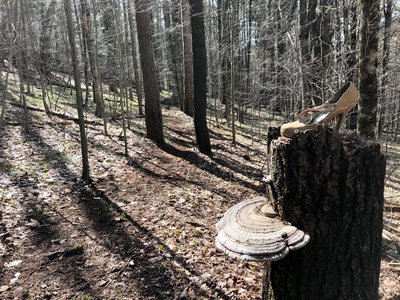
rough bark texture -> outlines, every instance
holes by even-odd
[[[117,9],[117,5],[115,1],[103,0],[98,2],[103,9],[102,21],[104,36],[104,41],[106,45],[107,50],[106,61],[106,71],[103,77],[109,85],[110,91],[115,92],[117,86],[118,80],[116,55],[115,50],[117,46],[117,36],[118,32],[116,28],[115,19],[116,17],[115,12]]]
[[[385,100],[390,97],[387,92],[388,77],[390,50],[389,46],[391,37],[391,31],[393,16],[393,0],[385,0],[383,7],[383,13],[385,22],[383,38],[383,47],[382,68],[381,83],[380,87],[381,91],[381,96],[379,99],[378,111],[379,109],[376,134],[380,138],[382,134],[383,126],[385,122]],[[390,112],[396,108],[391,105],[390,104],[388,108]]]
[[[378,289],[381,253],[383,206],[383,194],[385,170],[385,159],[381,152],[379,144],[350,137],[341,138],[332,129],[322,126],[315,130],[298,133],[287,142],[275,140],[272,145],[270,172],[271,177],[270,192],[273,206],[282,218],[309,234],[311,239],[307,247],[291,252],[285,259],[271,263],[271,282],[276,300],[287,299],[378,299]]]
[[[194,121],[196,137],[196,141],[200,152],[207,155],[211,155],[211,148],[209,134],[207,125],[206,114],[207,103],[206,99],[207,95],[207,63],[205,39],[204,20],[204,13],[202,0],[189,0],[190,5],[192,6],[191,13],[192,42],[193,50],[193,66],[194,74],[193,72],[194,88]]]
[[[186,0],[182,0],[182,20],[183,24],[182,28],[183,52],[184,76],[184,100],[183,111],[188,115],[193,117],[194,110],[193,97],[193,60],[192,39],[190,17],[190,7]]]
[[[143,75],[143,81],[145,97],[145,109],[146,131],[148,138],[160,144],[164,144],[163,127],[159,91],[156,76],[154,54],[154,48],[152,40],[151,27],[150,5],[148,0],[136,0],[136,18],[139,48],[141,63],[141,67]]]
[[[229,52],[229,49],[231,45],[230,34],[230,29],[229,12],[231,9],[231,2],[228,0],[222,0],[221,25],[221,36],[222,44],[221,42],[222,52],[221,51],[222,59],[221,84],[222,92],[222,104],[225,104],[225,108],[224,115],[226,119],[226,123],[229,124],[231,123],[231,101],[229,93],[230,85],[230,72],[231,64]]]
[[[166,28],[166,32],[168,47],[168,51],[167,55],[168,59],[168,64],[173,77],[174,84],[172,90],[176,98],[178,98],[180,108],[183,112],[184,103],[183,96],[183,76],[182,72],[183,56],[181,55],[182,45],[182,38],[181,31],[174,28],[181,26],[182,23],[181,18],[181,10],[177,1],[165,1],[163,4],[163,10],[164,20]]]
[[[76,95],[78,116],[79,120],[80,136],[81,147],[82,161],[82,179],[87,183],[91,182],[90,175],[89,164],[88,151],[87,138],[85,128],[83,109],[83,104],[81,87],[79,83],[81,82],[79,68],[79,64],[77,54],[77,49],[75,39],[75,35],[73,27],[72,15],[71,0],[64,0],[64,7],[66,16],[68,35],[71,50],[74,78],[76,85]]]
[[[82,28],[84,40],[86,40],[91,70],[93,81],[93,94],[96,105],[95,112],[95,116],[102,117],[104,113],[104,107],[101,92],[101,87],[99,69],[97,57],[95,49],[95,44],[94,37],[92,31],[91,19],[90,14],[89,6],[86,0],[81,0],[82,20]]]
[[[303,69],[309,59],[309,54],[310,54],[308,45],[309,45],[308,41],[309,35],[307,13],[307,0],[299,0],[299,38],[300,54],[301,66]],[[302,90],[303,98],[302,109],[305,109],[306,103],[311,106],[311,99],[309,94],[308,89],[306,78],[304,78],[304,74],[302,74],[302,86],[303,92]]]
[[[51,21],[54,14],[57,2],[54,0],[52,0],[46,10],[46,5],[42,5],[41,10],[41,28],[40,43],[41,73],[45,76],[45,80],[51,76],[51,70],[50,66],[51,56],[51,45],[50,47],[51,39],[50,35],[51,31]]]
[[[377,57],[378,47],[378,33],[380,17],[379,10],[380,1],[376,0],[361,0],[362,10],[362,22],[361,29],[359,76],[359,91],[360,95],[358,117],[358,123],[357,130],[360,136],[373,138],[375,134],[375,129],[377,114],[377,105],[378,99],[377,95],[378,91],[377,74],[377,69],[378,61]]]
[[[130,30],[131,39],[132,53],[133,64],[135,83],[136,93],[138,101],[138,115],[141,116],[143,115],[143,106],[142,85],[142,80],[141,75],[139,72],[138,57],[137,42],[137,38],[136,31],[134,27],[133,7],[132,6],[130,1],[127,1],[128,9],[128,18]]]
[[[384,17],[385,21],[383,41],[383,47],[382,70],[382,78],[381,91],[383,96],[386,88],[387,81],[388,69],[388,68],[390,52],[390,48],[389,46],[391,34],[391,29],[393,18],[393,0],[385,0],[384,9]]]
[[[346,58],[346,62],[348,73],[348,81],[351,81],[356,84],[358,83],[358,77],[356,66],[358,62],[357,55],[357,42],[358,20],[357,5],[354,1],[349,3],[349,7],[344,7],[343,14],[346,26],[344,26],[344,42],[345,46],[349,49],[345,54]]]
[[[330,11],[329,7],[334,4],[332,0],[313,0],[308,2],[308,21],[309,25],[310,47],[309,51],[312,53],[312,64],[310,64],[309,77],[309,86],[308,88],[311,92],[313,106],[321,104],[326,100],[324,95],[325,87],[326,73],[329,63],[329,57],[331,54],[331,43],[333,32],[331,26]]]

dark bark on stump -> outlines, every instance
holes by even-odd
[[[378,299],[378,289],[381,254],[384,179],[385,173],[385,159],[381,152],[379,144],[350,137],[342,138],[330,128],[321,126],[316,130],[298,133],[291,139],[285,142],[277,140],[272,143],[270,196],[274,207],[281,217],[312,236],[310,242],[304,248],[291,252],[285,259],[271,263],[271,282],[276,300],[285,299]]]

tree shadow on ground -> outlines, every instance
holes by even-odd
[[[151,162],[144,157],[141,162],[131,157],[128,161],[128,165],[133,167],[137,170],[142,172],[147,175],[152,177],[158,180],[161,180],[169,183],[177,187],[182,187],[182,184],[190,184],[194,186],[198,186],[205,189],[209,189],[212,192],[222,197],[228,201],[235,198],[235,195],[223,189],[221,189],[215,186],[212,187],[207,184],[200,181],[191,180],[183,177],[179,174],[169,175],[163,175],[155,172],[150,169],[143,166],[143,161],[156,167],[161,169],[166,172],[171,173],[171,171],[164,168]]]
[[[242,179],[238,178],[233,174],[235,174],[240,174],[250,179],[262,180],[262,171],[250,166],[241,163],[220,153],[212,158],[212,162],[208,161],[200,156],[196,153],[190,150],[182,150],[170,144],[166,144],[159,147],[162,150],[169,154],[183,159],[191,164],[224,180],[232,182],[238,182],[245,187],[251,189],[257,193],[263,193],[263,184],[257,185]],[[189,142],[170,135],[171,141],[184,147],[193,148],[195,142]],[[123,154],[112,150],[93,139],[88,142],[94,146],[115,155]],[[180,130],[170,129],[172,131],[181,136],[192,141],[193,137]],[[161,179],[169,179],[177,182],[177,178],[174,179],[173,176],[160,175]],[[147,173],[150,170],[146,170],[138,162],[134,162],[135,166],[140,168]],[[77,133],[74,134],[68,133],[78,141],[79,137]],[[230,169],[233,173],[231,173],[221,169],[220,166]],[[247,146],[240,144],[240,147],[244,148],[248,148]],[[135,133],[138,134],[138,130],[130,130]],[[200,185],[196,182],[191,182],[196,185]],[[224,146],[224,151],[229,152],[225,147]],[[162,169],[161,165],[157,165],[157,167]],[[169,173],[172,171],[163,169]],[[158,175],[152,171],[153,175]]]
[[[224,171],[219,167],[217,163],[208,161],[200,156],[196,153],[192,151],[181,150],[171,145],[166,144],[161,146],[160,145],[160,149],[171,155],[181,158],[203,170],[208,172],[213,175],[227,181],[239,183],[243,186],[252,190],[256,192],[256,193],[260,193],[262,187],[246,181],[242,179],[235,177],[232,173]],[[216,160],[220,162],[223,160]]]
[[[173,135],[168,135],[168,139],[173,143],[178,145],[182,147],[189,148],[193,148],[197,145],[191,140],[191,141],[184,140],[186,139],[179,138]]]
[[[156,179],[164,181],[176,186],[181,188],[182,184],[190,184],[194,186],[199,186],[199,187],[208,189],[214,193],[222,197],[227,199],[227,202],[237,197],[234,194],[222,188],[219,188],[215,186],[210,186],[206,183],[204,183],[199,180],[192,180],[185,177],[176,172],[174,172],[170,169],[167,169],[162,166],[151,161],[151,158],[147,157],[142,154],[135,152],[128,160],[127,164],[132,167],[136,170],[143,172],[143,173]],[[124,153],[118,151],[96,141],[92,139],[90,142],[90,145],[112,155],[117,155],[123,158]],[[167,174],[160,174],[144,166],[144,164],[148,164],[166,173]],[[221,179],[226,180],[226,178],[221,177]],[[157,154],[152,153],[153,157]],[[260,187],[260,190],[263,190],[263,187]]]
[[[226,152],[237,156],[237,149],[240,149],[247,153],[252,153],[259,156],[266,157],[267,153],[263,152],[262,150],[258,150],[255,148],[251,148],[251,147],[237,141],[236,140],[235,145],[229,144],[232,145],[231,150],[225,145],[221,143],[214,143],[220,141],[231,142],[231,139],[225,135],[224,135],[213,130],[209,129],[210,135],[212,139],[213,144],[212,145],[212,150],[219,150],[221,149]],[[188,148],[192,147],[196,145],[194,133],[190,134],[188,131],[183,129],[181,130],[171,127],[167,127],[169,131],[173,133],[190,141],[188,144]]]
[[[262,176],[261,170],[248,165],[242,163],[221,153],[213,154],[212,160],[219,165],[229,169],[233,171],[234,173],[238,173],[246,177],[251,178],[257,179],[261,180]],[[193,148],[196,146],[194,141],[188,141],[180,139],[175,136],[169,136],[169,140],[174,144],[187,148]],[[235,151],[229,151],[225,146],[220,144],[214,147],[218,147],[218,149],[223,149],[224,152],[233,153]],[[164,147],[160,147],[163,149],[164,151]]]
[[[226,156],[220,153],[214,156],[213,155],[212,160],[221,166],[231,169],[234,172],[242,175],[249,178],[254,179],[261,181],[263,175],[261,169],[258,169],[248,165],[242,163],[232,158]]]
[[[134,261],[134,267],[126,265],[125,269],[129,269],[130,277],[135,283],[143,297],[154,297],[158,299],[172,298],[175,292],[174,288],[179,287],[181,291],[186,287],[193,284],[197,295],[204,295],[203,289],[189,280],[187,273],[191,276],[199,276],[194,268],[181,256],[176,253],[163,242],[154,236],[152,232],[135,221],[121,208],[110,200],[103,191],[98,190],[95,185],[87,186],[80,184],[75,184],[74,189],[79,198],[74,201],[85,214],[86,220],[96,234],[97,241],[125,262]],[[29,142],[38,150],[58,173],[61,178],[66,181],[76,178],[76,173],[69,170],[63,158],[63,154],[43,141],[39,133],[33,131]],[[219,298],[230,299],[222,290],[218,289],[212,280],[207,280],[206,284]],[[128,227],[114,219],[118,215],[123,215],[132,227]],[[159,249],[153,245],[162,245],[163,252],[167,252],[171,258],[163,257]],[[184,271],[178,270],[175,266],[174,262],[182,266]],[[161,255],[162,259],[158,260],[153,259]]]
[[[61,281],[72,290],[82,293],[87,293],[98,298],[97,292],[92,289],[92,284],[85,280],[83,275],[81,266],[85,265],[87,259],[82,255],[75,255],[68,257],[58,256],[51,258],[50,251],[64,246],[55,244],[55,241],[65,238],[60,231],[60,222],[59,218],[50,217],[50,214],[53,209],[46,203],[37,201],[38,191],[38,177],[26,174],[14,178],[13,185],[19,188],[23,198],[21,202],[24,212],[24,218],[26,222],[37,222],[36,226],[30,226],[30,230],[29,241],[34,247],[31,251],[39,250],[41,254],[45,253],[42,257],[36,256],[36,260],[29,262],[38,265],[34,272],[39,272],[43,265],[54,265],[58,272],[52,272],[53,275],[59,276]],[[34,291],[26,291],[22,298],[29,298],[29,292],[41,293],[44,298],[51,297],[51,285],[54,280],[46,276],[41,282],[48,285],[50,294],[43,292],[40,287],[36,286]],[[29,277],[24,280],[29,281],[30,276],[34,273],[30,273]],[[31,142],[30,135],[26,141]]]
[[[239,147],[245,150],[245,151],[255,153],[260,156],[266,156],[266,153],[260,150],[254,149],[256,148],[251,148],[251,147],[237,141],[235,142],[235,146]],[[210,134],[214,139],[230,141],[231,140],[224,135],[215,131],[210,129]],[[227,150],[225,146],[225,151],[228,151],[228,148]]]

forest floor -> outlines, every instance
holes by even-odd
[[[232,146],[229,128],[211,126],[212,159],[196,151],[192,119],[177,110],[163,107],[164,125],[167,144],[160,148],[145,138],[144,118],[133,118],[128,135],[129,157],[124,156],[121,125],[109,123],[109,136],[104,136],[101,124],[91,124],[87,127],[89,144],[92,185],[84,185],[80,179],[81,161],[78,125],[55,117],[50,118],[39,112],[30,112],[32,126],[29,134],[24,134],[21,126],[8,126],[0,132],[0,299],[259,299],[261,286],[262,265],[233,260],[216,251],[214,246],[215,224],[227,209],[241,200],[266,193],[262,180],[267,155],[266,142],[252,141],[247,134],[238,134],[236,146]],[[380,283],[381,299],[400,299],[400,212],[396,209],[400,204],[400,145],[389,143],[387,147],[388,160],[383,255]],[[21,120],[22,110],[8,105],[7,113],[8,119]]]

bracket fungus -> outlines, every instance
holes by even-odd
[[[251,199],[242,201],[229,209],[216,225],[217,232],[216,243],[217,248],[232,257],[244,260],[266,262],[279,260],[286,256],[290,250],[298,249],[306,245],[310,238],[307,234],[286,222],[279,219],[276,213],[273,209],[266,201],[264,197],[259,196]]]

